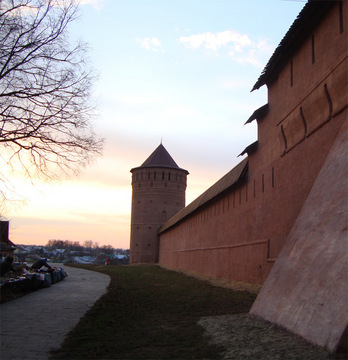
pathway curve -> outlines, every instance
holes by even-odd
[[[110,281],[109,276],[96,272],[71,267],[63,266],[69,276],[48,288],[44,288],[11,301],[0,305],[0,335],[1,339],[0,360],[15,360],[19,359],[38,360],[48,360],[51,350],[59,348],[68,332],[74,328],[80,319],[106,291]]]

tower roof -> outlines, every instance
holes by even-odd
[[[177,164],[165,148],[162,143],[161,143],[145,161],[139,168],[148,167],[158,167],[175,168],[179,170],[187,171],[179,167]]]
[[[145,161],[141,166],[141,167],[154,166],[163,166],[168,167],[179,168],[178,166],[171,156],[165,148],[162,143],[161,143]]]

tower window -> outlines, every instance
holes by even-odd
[[[312,35],[312,64],[316,63],[315,62],[315,46],[314,39],[314,35]]]
[[[262,192],[264,192],[264,174],[262,174]]]
[[[340,33],[343,33],[344,28],[343,27],[344,22],[343,19],[343,8],[342,1],[340,1],[339,6],[339,27]]]

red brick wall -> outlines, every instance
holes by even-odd
[[[330,150],[340,128],[347,117],[341,115],[347,106],[347,17],[347,2],[343,2],[344,31],[340,31],[338,5],[334,7],[324,20],[285,65],[274,82],[268,85],[269,112],[258,124],[258,150],[249,157],[248,178],[246,182],[232,189],[210,203],[183,222],[161,234],[159,263],[165,267],[213,276],[260,284],[264,282],[294,223]]]
[[[347,240],[348,198],[348,149],[347,145],[348,137],[348,116],[347,109],[339,115],[345,119],[345,123],[339,133],[295,223],[277,260],[251,309],[251,314],[261,317],[266,320],[281,326],[320,346],[326,347],[331,351],[335,351],[341,339],[347,326],[347,297],[348,289],[346,260],[348,256]]]

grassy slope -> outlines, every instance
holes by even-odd
[[[175,272],[162,269],[157,266],[142,265],[134,266],[116,266],[100,267],[92,265],[87,268],[108,274],[112,278],[108,291],[82,319],[77,326],[69,335],[60,350],[52,354],[52,359],[188,359],[219,358],[218,354],[220,350],[217,346],[209,345],[207,340],[203,336],[203,328],[196,324],[200,317],[225,314],[247,313],[256,296],[246,292],[240,292],[213,286],[207,282],[197,280]]]

